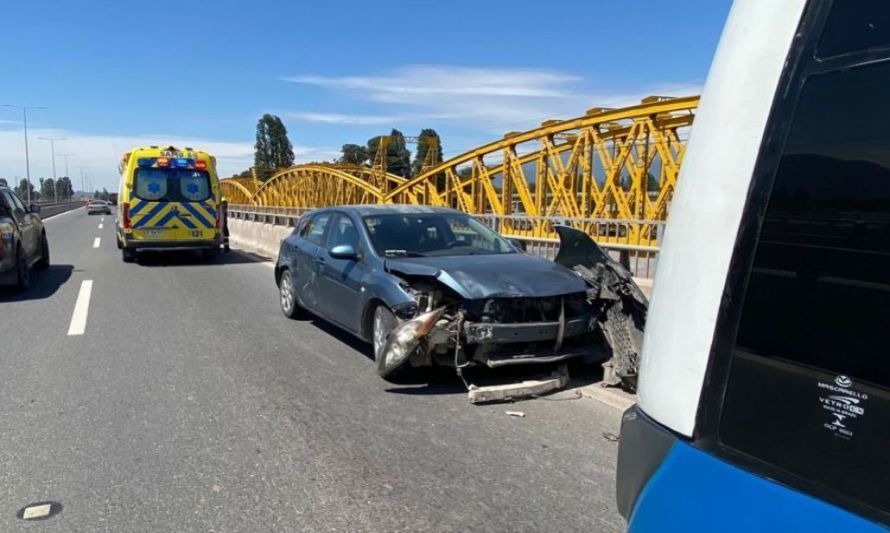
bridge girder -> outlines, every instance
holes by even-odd
[[[283,207],[318,207],[354,203],[404,203],[454,207],[468,213],[482,215],[520,215],[536,222],[522,226],[534,236],[549,236],[553,232],[544,218],[599,219],[618,219],[644,222],[665,220],[685,150],[685,141],[680,134],[692,125],[700,97],[649,97],[637,105],[618,109],[594,108],[582,117],[559,121],[546,121],[536,129],[505,135],[503,139],[476,148],[426,170],[416,177],[405,179],[372,167],[328,164],[304,164],[281,170],[260,186],[243,178],[222,180],[225,195],[231,193],[230,202]]]

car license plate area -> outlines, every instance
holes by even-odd
[[[162,237],[166,230],[162,229],[146,229],[142,231],[142,236],[145,238],[155,238]]]

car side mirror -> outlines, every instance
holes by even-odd
[[[35,214],[39,214],[41,210],[41,206],[37,204],[31,204],[29,207],[29,212]]]
[[[334,247],[330,249],[329,254],[332,258],[336,259],[349,260],[357,260],[358,258],[357,252],[353,246],[348,244],[342,244]]]
[[[525,241],[513,238],[509,238],[508,241],[509,242],[518,250],[520,250],[524,252],[527,251],[527,245]]]

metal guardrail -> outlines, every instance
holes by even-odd
[[[658,238],[663,235],[666,223],[662,221],[648,221],[609,219],[588,219],[557,217],[532,217],[520,215],[498,215],[487,214],[472,216],[506,237],[524,242],[528,253],[549,259],[555,258],[559,249],[559,239],[534,235],[546,231],[552,234],[552,227],[558,224],[571,226],[586,232],[601,246],[610,252],[615,259],[625,264],[636,277],[651,279],[654,275],[659,253]],[[229,217],[234,219],[278,225],[288,226],[312,208],[282,207],[230,204],[228,208]]]

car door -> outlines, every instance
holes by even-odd
[[[294,241],[294,279],[295,289],[301,303],[312,310],[320,312],[317,293],[318,277],[321,264],[318,257],[325,240],[328,223],[332,215],[332,212],[322,212],[312,216],[311,218],[301,229],[299,238]]]
[[[20,232],[23,251],[29,263],[34,260],[39,251],[40,227],[38,223],[39,219],[35,219],[35,215],[29,213],[25,206],[17,196],[9,190],[2,191],[7,204],[11,209],[12,217],[18,227]]]
[[[346,213],[337,213],[329,224],[324,252],[321,263],[321,270],[318,280],[318,290],[319,304],[324,314],[334,321],[354,332],[360,331],[361,313],[364,306],[360,304],[362,280],[367,269],[366,263],[360,259],[337,259],[330,256],[328,252],[335,246],[347,244],[352,246],[361,258],[362,250],[357,228],[353,220]]]

